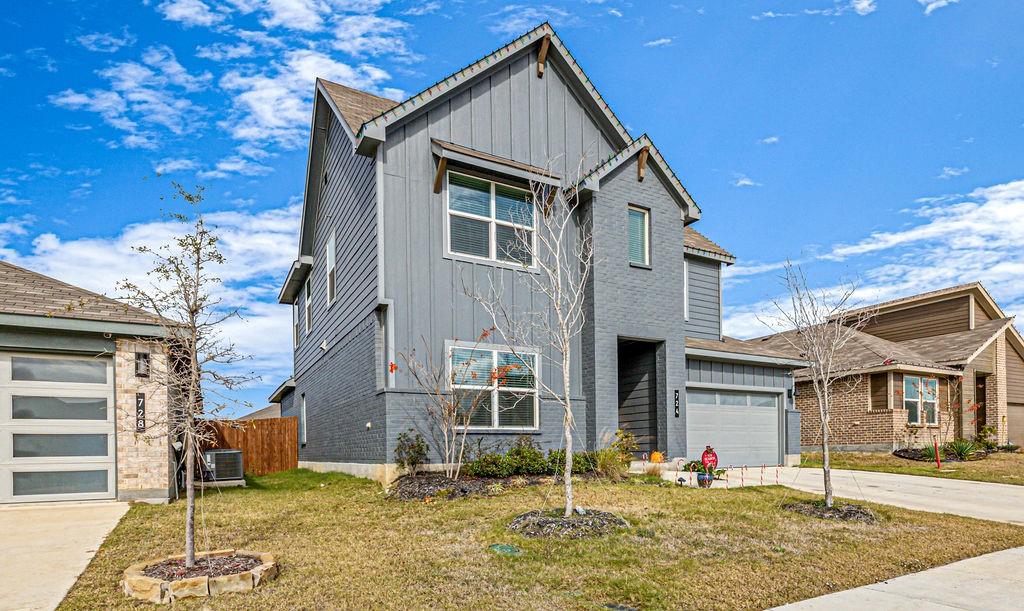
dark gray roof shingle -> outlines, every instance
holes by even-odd
[[[398,105],[398,102],[323,79],[319,79],[327,91],[353,133],[358,133],[365,122]]]
[[[698,254],[703,253],[711,254],[735,260],[734,256],[719,245],[688,225],[684,230],[684,247],[695,250]]]
[[[954,365],[966,364],[981,349],[1011,324],[1014,319],[1010,317],[980,323],[972,330],[953,333],[931,337],[902,341],[901,345],[925,355],[939,363]]]

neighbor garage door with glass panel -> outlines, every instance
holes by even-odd
[[[780,405],[780,393],[750,393],[714,390],[691,389],[687,391],[686,411],[687,445],[687,458],[698,459],[708,444],[714,447],[718,455],[721,466],[743,466],[778,465],[782,459],[781,450],[780,424],[782,415]]]
[[[0,353],[0,503],[40,501],[101,499],[113,497],[115,492],[115,451],[112,362],[110,358],[7,353]]]

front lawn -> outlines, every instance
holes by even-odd
[[[550,485],[516,489],[493,497],[411,504],[384,499],[377,484],[343,475],[298,470],[252,479],[250,488],[208,492],[197,514],[197,538],[213,548],[234,547],[275,553],[283,566],[280,577],[250,593],[188,602],[183,608],[596,608],[614,604],[645,608],[763,608],[873,582],[992,551],[1024,545],[1024,528],[874,505],[881,521],[876,525],[825,522],[781,509],[782,504],[811,496],[779,487],[705,490],[631,483],[611,484],[580,482],[577,495],[582,505],[614,511],[628,519],[632,528],[600,539],[570,541],[526,539],[505,530],[512,517],[529,509],[558,506],[560,488]],[[130,608],[144,605],[125,598],[117,586],[121,572],[129,563],[179,552],[184,503],[165,506],[134,505],[107,540],[61,606],[65,609]],[[524,550],[520,557],[499,556],[487,550],[493,543],[511,543]]]
[[[937,469],[935,463],[907,460],[884,452],[831,452],[831,462],[832,468],[884,472],[1009,484],[1024,485],[1024,453],[1018,452],[1014,453],[1002,452],[992,454],[983,460],[963,462],[943,462],[941,470]],[[821,467],[822,454],[820,453],[802,453],[801,467]]]

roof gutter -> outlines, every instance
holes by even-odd
[[[950,368],[908,365],[906,364],[892,364],[852,369],[848,371],[838,372],[842,377],[892,371],[911,373],[926,373],[938,375],[962,377],[964,372]],[[797,375],[795,379],[799,382],[804,382],[812,380],[812,376],[801,375]]]
[[[268,399],[269,403],[280,403],[285,394],[294,390],[296,386],[294,378],[288,378],[272,393]]]
[[[155,324],[120,322],[73,318],[64,318],[53,316],[40,316],[17,314],[0,314],[0,326],[92,333],[101,333],[120,336],[145,337],[165,337],[168,333],[163,325]]]
[[[706,358],[720,360],[750,363],[774,365],[785,367],[807,367],[810,363],[805,360],[791,358],[762,355],[754,355],[724,351],[686,347],[685,352],[686,356]]]
[[[314,261],[313,257],[308,255],[303,255],[293,262],[285,281],[279,293],[278,302],[284,304],[290,304],[294,303],[302,286],[303,282],[311,269]]]

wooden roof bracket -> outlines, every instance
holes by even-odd
[[[551,40],[551,35],[547,34],[541,39],[537,62],[537,77],[542,79],[545,68],[546,60]]]
[[[438,161],[436,173],[433,184],[433,192],[438,195],[441,191],[442,187],[447,165],[447,157],[441,156]]]
[[[637,179],[639,183],[644,181],[648,158],[649,158],[650,148],[649,146],[645,146],[639,151],[638,158],[638,174]]]

